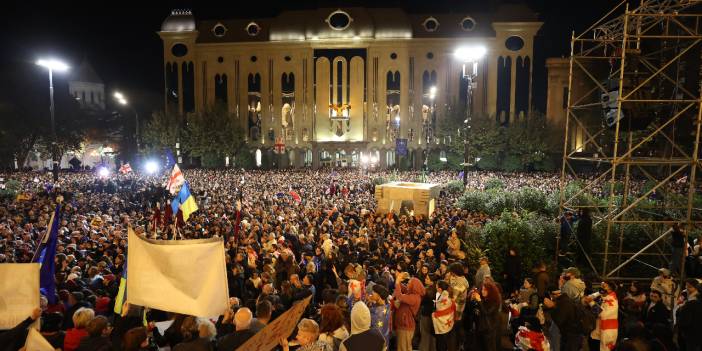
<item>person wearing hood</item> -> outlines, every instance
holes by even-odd
[[[369,309],[363,301],[358,301],[353,306],[351,313],[351,335],[342,342],[339,349],[341,351],[383,351],[388,349],[384,338],[376,328],[371,328],[371,314]]]
[[[402,281],[409,278],[409,272],[397,272],[395,279],[394,302],[393,323],[393,327],[396,332],[397,338],[397,351],[412,351],[412,340],[415,329],[415,319],[420,307],[421,299],[425,292],[424,286],[420,280],[416,278],[411,278],[406,286],[402,284]]]
[[[390,327],[391,311],[390,304],[387,302],[389,293],[385,286],[378,284],[374,284],[370,290],[371,292],[368,296],[367,300],[368,302],[368,306],[371,311],[372,328],[377,329],[384,338],[386,345],[389,345],[390,339]]]

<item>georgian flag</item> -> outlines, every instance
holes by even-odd
[[[128,162],[126,163],[120,167],[119,171],[123,174],[127,174],[132,172],[132,169]]]
[[[172,196],[178,193],[181,187],[185,181],[184,177],[180,169],[176,163],[173,168],[170,176],[166,186],[166,187]]]

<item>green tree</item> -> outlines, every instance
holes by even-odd
[[[221,166],[224,162],[225,157],[230,156],[240,155],[240,151],[245,147],[243,130],[235,120],[234,115],[228,112],[226,105],[219,104],[210,107],[201,112],[189,116],[187,126],[184,137],[184,143],[185,151],[192,156],[201,158],[204,167],[214,167]]]
[[[143,141],[145,151],[150,152],[160,152],[165,149],[174,147],[179,140],[182,134],[181,125],[181,117],[177,113],[160,111],[152,114],[152,118],[145,125],[141,136]]]

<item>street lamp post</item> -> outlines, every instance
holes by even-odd
[[[468,180],[467,180],[470,161],[469,153],[470,145],[470,139],[472,112],[472,104],[473,84],[475,84],[478,71],[478,62],[486,54],[486,49],[482,46],[474,46],[472,47],[464,47],[460,48],[455,51],[455,57],[463,63],[462,71],[463,73],[463,78],[467,80],[466,113],[466,118],[464,121],[464,131],[463,135],[464,141],[463,183],[466,188]]]
[[[54,97],[53,74],[54,71],[60,72],[64,72],[70,69],[68,65],[56,59],[38,59],[36,64],[47,69],[49,73],[50,110],[52,140],[52,144],[50,150],[52,157],[53,167],[52,169],[54,181],[58,181],[59,164],[60,160],[57,156],[57,138],[55,126],[55,112]]]
[[[139,121],[138,114],[135,108],[131,105],[129,103],[125,97],[121,92],[116,92],[112,95],[117,101],[120,104],[124,106],[128,106],[134,114],[135,118],[135,138],[137,149],[137,154],[140,150],[139,129]]]
[[[429,90],[430,107],[429,112],[431,120],[425,123],[431,124],[435,119],[436,107],[435,101],[437,90],[436,86],[432,86]],[[424,165],[425,171],[428,171],[428,164],[430,149],[429,147],[431,140],[430,136],[427,132],[427,137],[425,141],[425,156]]]

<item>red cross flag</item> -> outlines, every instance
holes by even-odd
[[[127,174],[132,172],[132,169],[128,162],[127,164],[122,165],[119,170],[121,174]]]
[[[285,145],[284,141],[282,137],[277,137],[274,146],[274,153],[279,154],[283,154],[285,151]]]

